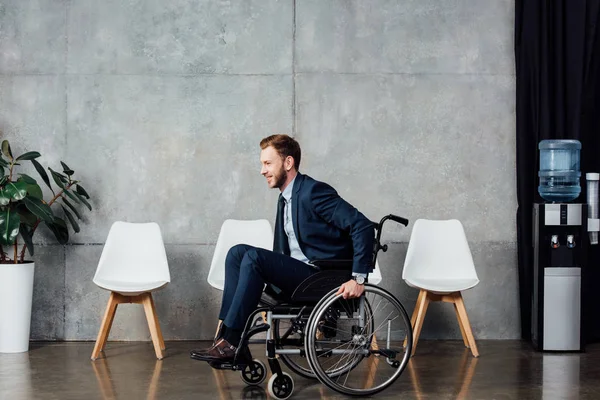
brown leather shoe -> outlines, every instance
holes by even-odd
[[[196,353],[191,355],[191,358],[198,360],[207,361],[232,361],[234,358],[236,350],[236,347],[233,346],[222,337],[215,345],[210,348],[204,353]]]
[[[214,344],[209,347],[198,349],[192,349],[190,352],[190,357],[195,358],[193,357],[197,356],[204,354],[207,354],[214,346]]]
[[[215,338],[210,346],[205,348],[198,349],[194,349],[190,351],[190,357],[193,358],[196,356],[203,355],[201,354],[206,354],[215,347],[216,343],[222,338]]]

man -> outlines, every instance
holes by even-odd
[[[288,135],[273,135],[261,140],[261,174],[266,178],[268,187],[280,189],[274,241],[274,252],[242,244],[230,248],[226,260],[225,286],[219,318],[223,322],[214,344],[208,349],[191,351],[192,358],[209,361],[232,361],[247,319],[257,306],[265,283],[269,283],[289,296],[303,280],[319,270],[314,266],[309,264],[310,260],[353,259],[352,272],[354,278],[343,284],[338,291],[345,298],[359,297],[364,291],[364,279],[371,270],[374,239],[374,224],[355,208],[341,198],[332,187],[300,173],[301,150],[297,141]]]

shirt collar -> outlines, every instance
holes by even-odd
[[[291,199],[292,195],[293,186],[297,176],[296,176],[287,186],[282,193],[282,195],[287,203],[289,203]]]

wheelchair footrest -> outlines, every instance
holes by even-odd
[[[212,362],[208,362],[208,363],[212,368],[222,370],[231,370],[235,371],[242,370],[248,365],[245,363],[239,363],[235,364],[231,362],[222,362],[210,361]]]
[[[374,355],[381,355],[389,359],[395,359],[398,353],[399,352],[389,349],[380,349],[376,350],[371,350],[370,353]]]

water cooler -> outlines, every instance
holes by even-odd
[[[542,351],[584,351],[584,345],[582,324],[583,312],[584,285],[586,274],[587,246],[597,241],[598,221],[597,208],[598,174],[587,174],[588,203],[572,202],[578,198],[581,191],[579,181],[580,177],[579,156],[581,144],[574,140],[547,140],[539,143],[540,157],[540,185],[538,189],[540,195],[546,202],[534,204],[533,217],[533,238],[534,254],[532,310],[532,339],[535,349]],[[593,199],[594,188],[597,194]]]

